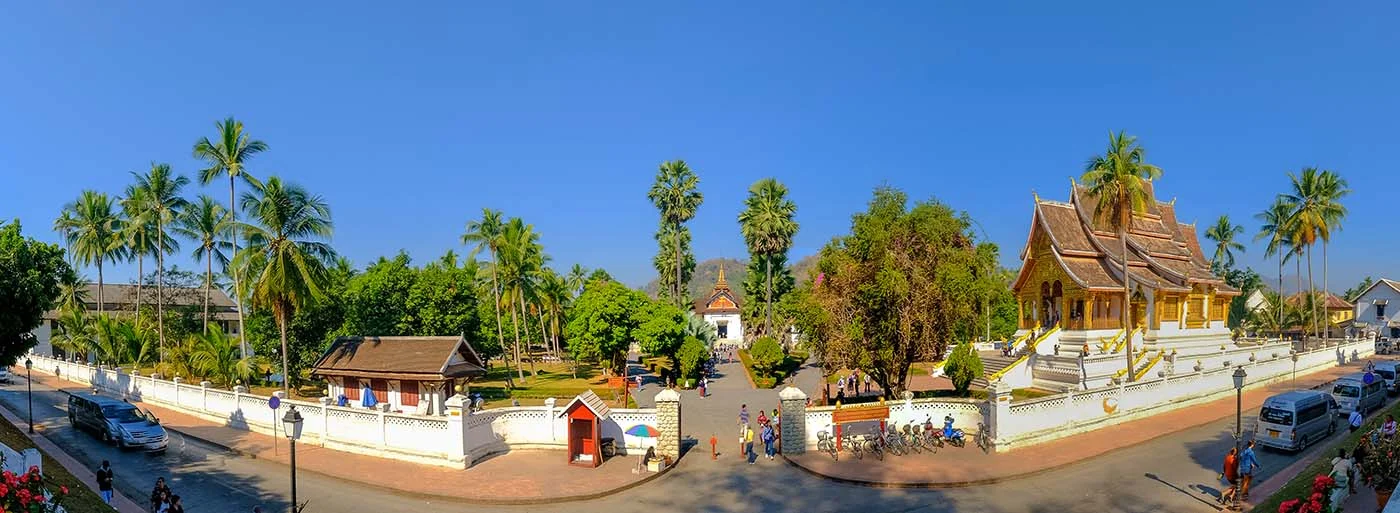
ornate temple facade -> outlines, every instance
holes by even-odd
[[[695,303],[695,313],[716,328],[719,345],[733,345],[742,346],[744,341],[744,330],[742,325],[740,303],[726,282],[723,266],[720,266],[717,281],[712,291],[704,298]]]

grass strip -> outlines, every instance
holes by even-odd
[[[111,511],[111,507],[106,505],[97,494],[40,448],[43,459],[43,474],[56,485],[68,487],[69,495],[63,502],[64,508],[70,512],[88,512]],[[18,452],[37,446],[21,430],[5,419],[0,419],[0,442]],[[56,495],[59,491],[55,489],[50,491]]]

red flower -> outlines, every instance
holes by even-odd
[[[1302,502],[1301,499],[1292,499],[1284,502],[1279,505],[1278,513],[1294,513],[1299,506]]]
[[[62,495],[66,495],[69,493],[69,489],[65,486],[61,486],[60,489]]]
[[[40,474],[40,470],[38,466],[31,466],[28,471],[30,474],[34,474],[36,475]]]

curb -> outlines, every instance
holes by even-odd
[[[679,459],[676,464],[652,475],[626,484],[620,487],[589,494],[555,497],[525,499],[517,500],[473,498],[422,493],[388,487],[329,474],[310,469],[299,468],[298,472],[307,472],[333,479],[343,481],[400,495],[439,500],[446,500],[468,504],[487,505],[545,505],[593,500],[623,492],[652,481],[668,473],[679,464]],[[235,456],[251,459],[261,459],[255,454],[198,436],[192,435],[180,429],[162,425],[165,429],[179,434],[183,437],[194,440]],[[54,389],[66,395],[73,395],[67,389]]]

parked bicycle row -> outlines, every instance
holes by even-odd
[[[871,427],[864,433],[854,430],[843,433],[839,440],[834,436],[833,425],[818,433],[818,450],[829,454],[833,459],[839,461],[841,451],[852,454],[859,460],[869,453],[882,461],[886,453],[901,456],[910,454],[935,453],[940,449],[949,446],[960,448],[966,445],[966,436],[962,429],[954,427],[954,417],[950,414],[944,418],[943,428],[938,429],[932,421],[931,415],[926,417],[923,423],[911,422],[901,425],[894,421],[888,422],[883,429],[879,425]],[[985,452],[990,449],[986,426],[979,422],[974,442]]]

